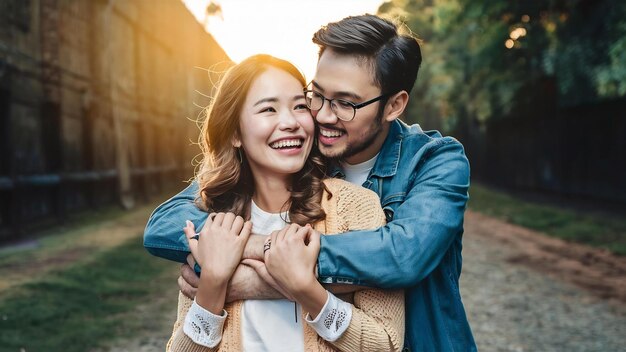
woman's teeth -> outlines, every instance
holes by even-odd
[[[298,139],[293,139],[295,140],[283,140],[275,142],[270,144],[270,147],[274,149],[288,148],[295,147],[301,147],[302,143],[302,140]]]

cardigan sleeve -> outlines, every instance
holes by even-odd
[[[341,351],[372,351],[376,350],[399,351],[403,348],[405,324],[404,291],[400,290],[393,291],[374,289],[360,290],[355,293],[351,319],[348,327],[338,340],[329,343]],[[374,192],[348,183],[340,180],[335,180],[333,185],[327,184],[336,198],[335,202],[336,208],[331,205],[328,210],[336,214],[326,214],[337,220],[335,225],[327,219],[327,230],[333,233],[355,230],[372,229],[384,226],[385,218],[378,196]]]
[[[217,351],[219,344],[215,348],[210,348],[197,344],[183,332],[185,319],[193,303],[193,301],[179,292],[177,318],[173,328],[173,332],[167,344],[166,351],[169,352],[210,352]]]
[[[331,343],[341,351],[399,351],[403,348],[405,324],[404,291],[400,290],[390,291],[373,289],[355,292],[354,304],[350,324],[340,338]]]

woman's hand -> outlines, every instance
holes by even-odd
[[[320,234],[308,225],[303,227],[296,224],[292,224],[279,231],[273,232],[270,236],[270,242],[269,249],[265,250],[265,265],[269,273],[282,288],[308,311],[312,316],[316,316],[326,302],[327,294],[325,290],[317,280],[315,276],[315,268],[320,248]]]
[[[192,254],[202,269],[201,279],[207,279],[221,283],[228,282],[241,260],[243,252],[252,228],[252,223],[232,213],[211,213],[197,239],[193,223],[187,220],[187,225],[184,229],[189,245]]]

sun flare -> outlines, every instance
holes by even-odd
[[[182,0],[195,16],[215,38],[233,60],[238,62],[253,54],[266,53],[291,61],[304,73],[307,79],[312,79],[315,70],[318,48],[311,41],[313,33],[327,23],[339,20],[347,16],[368,13],[375,13],[383,0],[273,0],[230,0],[212,1],[221,7],[220,11],[211,16],[206,16],[206,10],[211,0]]]

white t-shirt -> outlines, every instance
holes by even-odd
[[[300,304],[284,299],[276,300],[244,300],[241,318],[242,338],[244,351],[304,351],[304,339]],[[268,235],[273,231],[283,229],[287,224],[288,216],[287,212],[274,214],[266,212],[252,202],[251,209],[251,219],[253,226],[252,233],[263,235]]]
[[[376,162],[378,155],[377,153],[374,157],[364,162],[357,164],[350,164],[344,161],[339,163],[345,175],[345,180],[356,185],[362,186],[365,181],[366,181],[369,174]]]

